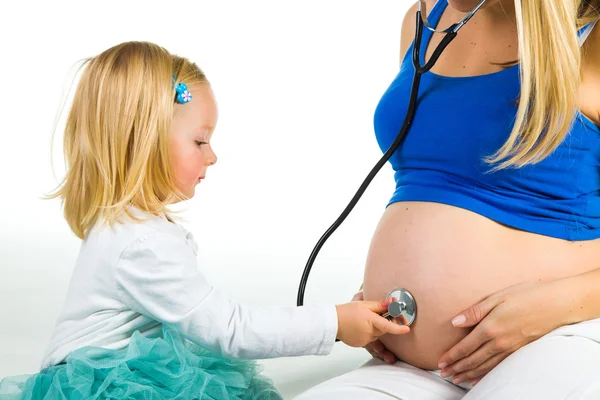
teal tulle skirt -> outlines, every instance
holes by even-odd
[[[146,400],[179,399],[196,399],[225,400],[229,399],[258,400],[278,400],[283,399],[269,379],[260,375],[261,369],[254,361],[231,359],[217,355],[182,338],[174,329],[163,327],[163,338],[148,339],[138,332],[134,333],[127,348],[120,350],[108,350],[95,347],[85,347],[71,353],[63,364],[50,367],[36,374],[6,378],[0,382],[0,400],[25,400],[134,399]]]

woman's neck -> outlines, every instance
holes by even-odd
[[[508,23],[512,25],[516,24],[516,12],[514,0],[488,0],[476,13],[472,21],[478,21],[488,26],[498,26],[498,24],[504,25]],[[448,12],[452,13],[452,19],[457,21],[463,18],[466,13],[453,8],[450,1],[450,6]]]
[[[516,17],[515,0],[488,0],[488,4],[480,9],[478,13],[481,17],[489,19],[493,21],[511,19],[509,20],[514,21]]]

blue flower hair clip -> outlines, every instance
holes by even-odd
[[[174,86],[176,93],[177,93],[176,98],[177,103],[184,104],[190,102],[192,98],[192,96],[190,92],[187,87],[187,85],[183,83],[178,83],[175,87],[175,80],[177,79],[175,75],[173,74],[173,78],[172,85]]]

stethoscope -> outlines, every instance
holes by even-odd
[[[446,29],[439,31],[429,25],[425,11],[425,0],[419,0],[419,6],[416,16],[416,30],[412,56],[413,65],[415,70],[412,83],[409,103],[404,122],[396,138],[390,147],[370,172],[358,190],[342,213],[329,229],[325,232],[315,246],[306,264],[300,283],[297,300],[297,305],[302,307],[305,289],[310,271],[318,253],[325,242],[342,223],[352,210],[370,183],[382,167],[403,142],[414,119],[421,76],[433,67],[442,53],[448,45],[456,36],[458,31],[468,22],[487,0],[481,0],[474,9],[465,15],[462,20]],[[395,318],[397,322],[410,326],[416,318],[417,308],[416,302],[412,294],[406,289],[401,288],[391,291],[386,298],[396,298],[389,304],[388,309],[382,316],[390,320]],[[435,33],[445,33],[444,37],[433,53],[429,61],[422,66],[420,60],[420,50],[424,27]]]

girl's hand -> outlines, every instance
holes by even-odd
[[[362,347],[376,340],[381,336],[385,334],[404,334],[410,331],[409,327],[392,322],[380,316],[379,313],[386,312],[389,304],[393,299],[387,299],[379,302],[375,301],[355,301],[345,304],[336,306],[338,317],[338,331],[337,338],[348,345],[354,347]]]
[[[567,324],[568,312],[561,304],[561,285],[559,280],[548,282],[522,283],[497,292],[463,312],[453,320],[453,325],[462,328],[475,326],[471,333],[442,356],[439,365],[443,377],[454,376],[453,382],[457,384],[469,380],[473,384],[477,382],[510,354],[562,325]]]
[[[381,341],[378,339],[364,346],[365,349],[374,357],[382,360],[390,364],[394,364],[397,360],[395,354],[388,350]],[[352,301],[360,301],[364,300],[363,294],[362,290],[356,293],[352,299]]]

